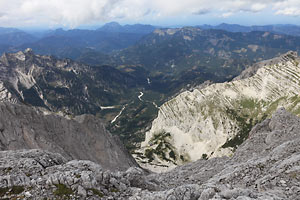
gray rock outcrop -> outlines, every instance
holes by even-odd
[[[156,174],[149,174],[138,168],[131,168],[124,172],[112,172],[104,170],[101,166],[89,161],[80,161],[74,160],[69,162],[60,155],[39,150],[9,151],[0,152],[0,198],[43,199],[43,198],[54,199],[66,198],[73,199],[119,199],[142,200],[180,200],[184,199],[199,200],[217,199],[246,200],[256,199],[263,200],[281,200],[286,199],[295,200],[300,199],[300,167],[300,119],[283,109],[279,109],[273,116],[254,127],[245,143],[240,146],[232,157],[215,158],[208,160],[201,160],[178,167],[166,173]]]

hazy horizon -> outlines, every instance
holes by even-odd
[[[107,22],[116,21],[121,24],[134,24],[139,23],[160,26],[190,26],[206,24],[215,25],[223,23],[246,25],[289,24],[300,25],[300,5],[298,0],[224,0],[221,2],[217,0],[164,0],[166,1],[153,0],[150,2],[146,0],[87,0],[83,1],[77,0],[50,0],[46,1],[34,0],[0,0],[0,27],[35,28],[52,29],[62,27],[68,29],[84,27],[99,27]]]
[[[61,29],[65,31],[77,29],[82,30],[95,30],[100,28],[107,24],[114,22],[118,23],[122,26],[129,25],[134,25],[138,24],[143,25],[150,25],[159,28],[179,28],[191,26],[192,27],[208,25],[209,26],[217,26],[222,24],[233,25],[238,25],[247,27],[256,26],[268,26],[273,25],[277,26],[284,25],[299,26],[300,28],[300,25],[294,24],[268,24],[260,24],[262,25],[255,24],[247,25],[235,23],[228,23],[224,22],[212,24],[207,23],[205,24],[194,24],[192,25],[188,24],[168,25],[157,25],[153,24],[135,23],[120,23],[116,21],[112,21],[103,24],[95,25],[85,25],[72,28],[63,26],[51,27],[8,27],[0,26],[0,28],[14,28],[27,32],[35,32],[52,31],[56,30]]]

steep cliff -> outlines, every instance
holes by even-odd
[[[36,149],[41,149],[59,153],[69,160],[74,159],[90,160],[100,164],[104,169],[117,170],[124,170],[132,166],[138,166],[131,156],[125,149],[120,141],[112,136],[105,128],[103,122],[99,119],[91,115],[84,115],[78,116],[72,119],[67,119],[52,113],[28,106],[1,102],[0,105],[0,150]]]
[[[166,169],[202,158],[206,159],[218,156],[231,156],[236,148],[248,137],[248,133],[255,124],[270,116],[278,107],[283,106],[288,110],[296,114],[300,114],[300,99],[299,95],[300,91],[300,72],[299,59],[295,52],[290,52],[277,58],[259,63],[246,71],[238,78],[231,82],[227,82],[218,84],[214,84],[202,89],[195,89],[191,92],[187,91],[180,94],[164,104],[160,108],[158,116],[153,122],[151,130],[146,133],[146,140],[141,144],[142,149],[137,156],[137,160],[148,168],[159,171]]]

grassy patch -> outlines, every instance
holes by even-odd
[[[156,144],[160,141],[162,141],[166,140],[166,139],[171,137],[171,134],[167,132],[163,131],[159,133],[154,135],[151,139],[150,142],[154,142],[152,143]]]
[[[0,188],[0,197],[3,197],[9,190],[9,188]]]
[[[153,158],[154,156],[154,149],[146,149],[145,151],[145,155],[148,159],[149,162],[151,162],[155,159]]]
[[[208,160],[208,155],[206,154],[202,154],[202,159],[207,160]]]
[[[102,193],[98,190],[94,188],[90,188],[86,190],[88,191],[92,191],[94,195],[96,195],[100,197],[100,198],[105,196],[104,195],[103,193]]]
[[[174,151],[172,149],[169,153],[169,157],[174,160],[176,160],[176,155]]]
[[[246,98],[247,99],[243,99],[240,103],[240,105],[244,108],[254,109],[256,108],[258,104],[257,103],[254,99]]]
[[[168,138],[172,137],[171,136],[171,134],[167,132],[163,131],[159,132],[161,133],[156,134],[151,138],[150,143],[150,144],[154,146],[153,148],[149,148],[145,150],[145,155],[148,159],[149,162],[152,162],[154,160],[154,156],[156,155],[161,159],[165,161],[175,163],[177,156],[174,150],[173,151],[174,147],[169,143]]]
[[[266,112],[264,112],[268,115],[270,115],[275,111],[276,111],[282,101],[285,102],[287,101],[287,98],[286,97],[282,97],[273,102],[269,105]]]
[[[0,188],[0,197],[2,197],[6,194],[11,195],[17,195],[22,193],[25,189],[23,186],[14,186],[10,187]]]
[[[120,191],[116,188],[112,188],[111,187],[110,192],[116,193]]]
[[[80,174],[76,174],[75,177],[79,179],[80,177],[81,179],[81,175]]]
[[[19,194],[23,192],[25,190],[23,186],[13,186],[11,189],[10,194]]]
[[[227,109],[226,111],[229,116],[236,121],[240,129],[239,133],[233,138],[227,141],[222,147],[223,148],[227,148],[232,147],[235,149],[245,141],[248,137],[249,133],[252,128],[257,122],[258,121],[253,122],[255,121],[251,118],[248,118],[248,116],[245,116],[241,115],[236,111],[232,109]]]
[[[66,185],[62,184],[55,184],[56,188],[57,188],[54,192],[53,194],[58,196],[62,196],[69,195],[73,194],[73,190],[72,189],[67,187]]]

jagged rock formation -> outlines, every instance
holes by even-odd
[[[125,149],[120,141],[112,136],[105,128],[103,122],[99,119],[91,115],[83,115],[70,119],[51,113],[47,111],[42,111],[33,107],[22,105],[7,103],[0,103],[0,150],[6,150],[29,149],[42,149],[54,152],[59,153],[67,159],[75,159],[90,160],[100,164],[104,169],[117,170],[125,170],[131,166],[138,166],[134,160]]]
[[[156,170],[160,170],[204,158],[208,158],[225,155],[230,156],[236,148],[239,145],[244,141],[252,127],[258,122],[270,116],[279,107],[283,105],[290,111],[296,114],[300,114],[300,99],[299,95],[300,91],[300,72],[299,59],[295,52],[290,52],[280,57],[260,63],[244,72],[240,77],[233,81],[218,84],[214,84],[202,89],[195,89],[191,92],[187,91],[180,94],[160,107],[158,117],[153,121],[151,130],[146,133],[146,138],[142,145],[142,155],[136,158],[149,169]]]
[[[68,162],[60,155],[37,150],[23,151],[10,151],[0,152],[0,198],[41,199],[45,198],[52,199],[59,198],[82,199],[97,199],[166,200],[175,199],[204,200],[215,199],[250,200],[254,199],[263,200],[268,199],[281,200],[285,199],[292,200],[299,200],[300,190],[300,171],[299,167],[300,159],[300,119],[281,108],[270,118],[256,125],[250,133],[249,138],[236,151],[232,157],[215,158],[208,160],[202,159],[186,165],[178,167],[166,173],[156,174],[148,174],[137,168],[131,168],[124,172],[111,172],[103,170],[100,166],[88,161],[72,161]]]
[[[5,87],[3,82],[0,81],[0,102],[7,102],[16,103],[18,102],[17,98],[13,96],[13,94],[9,92],[7,88]]]

